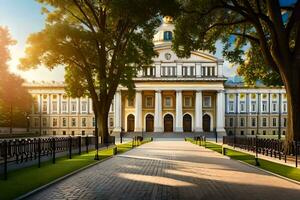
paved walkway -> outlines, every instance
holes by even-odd
[[[270,199],[274,200],[285,199],[293,200],[300,199],[300,185],[290,182],[268,174],[227,158],[219,154],[184,141],[156,141],[147,144],[121,155],[115,157],[88,169],[80,173],[60,182],[30,198],[31,199],[49,199],[53,200],[62,199],[122,199],[126,200],[145,199],[204,199],[228,200],[239,199],[248,200],[259,199],[266,200]]]

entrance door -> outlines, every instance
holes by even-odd
[[[183,131],[186,132],[191,132],[192,130],[192,118],[189,114],[185,114],[183,117]]]
[[[165,114],[164,121],[164,132],[173,132],[173,119],[172,115],[168,114],[166,116]]]
[[[146,117],[146,132],[153,132],[154,130],[154,116],[150,114],[149,113]]]
[[[210,132],[211,130],[210,129],[211,119],[209,115],[205,114],[203,117],[203,131],[206,132]]]
[[[129,116],[128,114],[127,121],[127,132],[134,132],[134,123],[135,119],[134,115],[130,114]]]

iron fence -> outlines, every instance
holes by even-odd
[[[93,136],[89,136],[83,137],[79,136],[73,137],[59,137],[37,138],[18,139],[14,139],[4,140],[0,141],[0,170],[0,175],[3,174],[4,179],[7,179],[7,172],[9,167],[13,168],[17,168],[25,163],[28,163],[28,165],[32,165],[36,163],[41,168],[41,162],[52,159],[52,163],[55,163],[56,157],[60,157],[66,154],[71,159],[74,153],[81,154],[83,151],[88,152],[90,148],[94,147],[96,138]]]
[[[295,166],[298,167],[298,158],[300,150],[300,142],[293,141],[295,142],[288,144],[284,144],[284,140],[275,139],[271,139],[252,137],[229,136],[224,136],[223,139],[223,144],[226,144],[233,147],[237,147],[244,150],[253,152],[267,156],[268,156],[280,159],[278,160],[284,159],[285,163],[288,160],[293,161],[295,162]],[[286,145],[288,146],[283,146]]]

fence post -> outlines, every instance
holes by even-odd
[[[4,166],[4,180],[7,180],[7,142],[5,139],[3,142],[3,152]]]
[[[72,137],[70,136],[68,140],[69,142],[69,159],[72,159]]]
[[[78,154],[81,155],[81,136],[79,136],[78,139]]]
[[[89,139],[87,135],[85,138],[86,152],[87,154],[89,150],[89,143],[88,139]]]
[[[42,167],[41,166],[41,138],[38,138],[38,168]]]
[[[55,138],[52,138],[52,163],[55,164],[55,157],[56,151]]]

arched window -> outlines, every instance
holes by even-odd
[[[172,32],[170,31],[165,31],[164,34],[164,40],[167,41],[171,41],[172,39]]]

